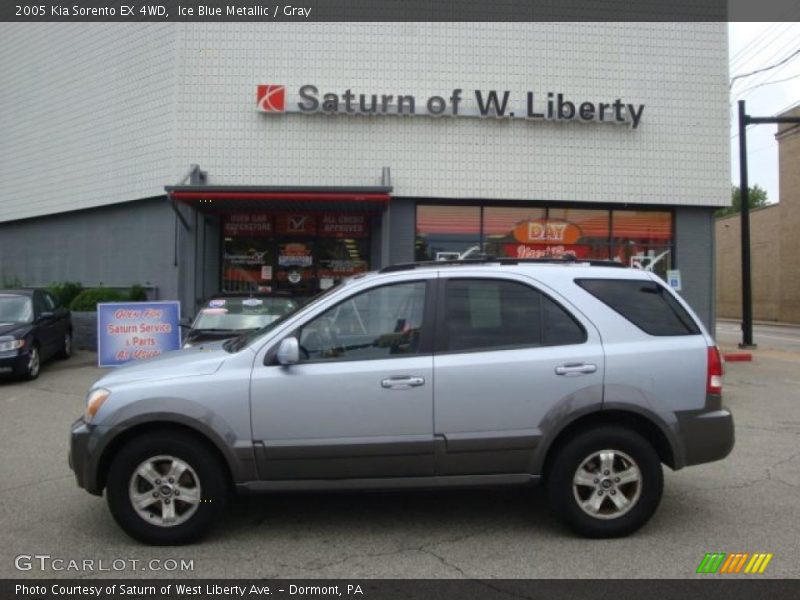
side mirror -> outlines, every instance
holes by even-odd
[[[277,354],[277,360],[282,366],[287,366],[299,363],[299,343],[296,337],[287,337],[281,341]]]
[[[50,311],[46,311],[41,313],[37,319],[37,322],[42,322],[53,319],[55,317],[55,313]]]
[[[179,327],[187,328],[191,328],[192,324],[192,319],[188,317],[182,317],[179,321]]]

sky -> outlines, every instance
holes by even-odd
[[[746,100],[746,113],[752,116],[773,116],[800,103],[800,54],[781,66],[734,82],[730,97],[731,125],[731,175],[733,184],[738,185],[739,180],[738,99]],[[730,78],[779,62],[800,48],[800,23],[729,23],[729,60]],[[752,125],[747,131],[748,163],[748,177],[750,186],[757,184],[768,191],[768,202],[777,202],[779,198],[779,187],[777,141],[774,136],[777,130],[777,124]]]

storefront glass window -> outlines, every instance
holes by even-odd
[[[672,230],[672,216],[670,211],[628,211],[614,210],[613,214],[612,229],[612,258],[628,266],[636,266],[640,268],[650,268],[662,278],[666,278],[666,271],[671,268]]]
[[[561,208],[506,206],[447,206],[419,205],[417,211],[416,260],[436,260],[457,258],[467,252],[478,253],[481,245],[483,253],[501,257],[532,258],[574,256],[578,258],[616,261],[645,268],[652,264],[654,271],[662,276],[671,268],[672,230],[672,214],[668,211],[654,211],[606,210],[586,208]]]
[[[574,233],[577,239],[572,247],[565,243],[565,253],[570,253],[579,258],[606,260],[610,258],[609,240],[610,226],[610,211],[604,210],[565,208],[550,208],[548,212],[548,223],[553,224],[559,223],[568,225],[565,229],[567,238],[572,225],[575,229]],[[552,225],[555,230],[560,226]]]
[[[433,205],[417,205],[415,255],[417,261],[453,259],[480,252],[480,233],[481,207]]]
[[[559,209],[500,207],[484,207],[484,244],[487,253],[498,256],[525,258],[558,257],[569,255],[584,258],[609,259],[609,211],[584,209]]]
[[[272,220],[270,215],[250,213],[229,214],[223,216],[223,257],[222,290],[228,292],[256,292],[270,285],[275,257],[274,246],[272,242]]]
[[[484,249],[485,253],[495,256],[512,257],[518,257],[520,252],[524,252],[523,245],[514,234],[525,225],[523,224],[541,221],[546,215],[545,209],[541,208],[509,207],[485,207],[483,215]]]

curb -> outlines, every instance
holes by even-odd
[[[723,357],[726,362],[752,362],[752,353],[724,353]]]

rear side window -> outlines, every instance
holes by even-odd
[[[583,343],[586,339],[585,331],[564,309],[548,297],[529,286],[504,280],[482,279],[451,279],[446,282],[445,310],[442,322],[444,330],[440,337],[441,351],[470,351],[521,347],[562,345]]]
[[[597,298],[645,332],[654,336],[667,336],[698,335],[700,331],[691,316],[672,296],[663,286],[653,281],[606,279],[578,279],[575,283]]]

